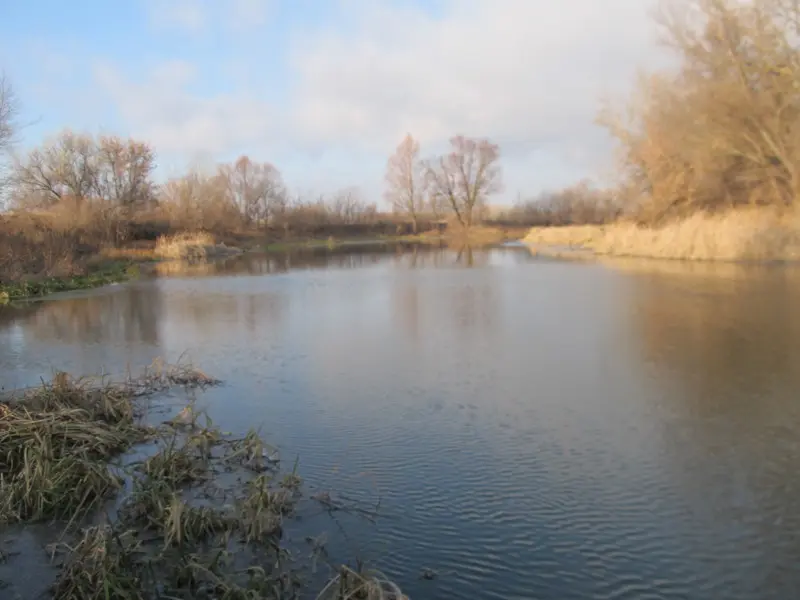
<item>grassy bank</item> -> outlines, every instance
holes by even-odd
[[[139,276],[140,267],[137,261],[127,260],[115,260],[103,262],[87,267],[83,273],[27,279],[0,283],[0,304],[28,298],[42,297],[53,293],[95,288],[105,285],[122,282]]]
[[[268,252],[285,252],[298,249],[309,248],[339,248],[351,245],[409,243],[442,246],[461,246],[484,247],[512,240],[522,239],[529,230],[523,227],[505,228],[485,226],[476,226],[466,230],[455,228],[442,232],[428,231],[417,234],[403,234],[337,238],[335,237],[290,238],[280,241],[269,242],[261,248]]]
[[[384,222],[369,224],[298,226],[294,229],[275,228],[222,231],[218,232],[173,230],[169,224],[123,219],[100,212],[90,212],[79,219],[62,212],[32,212],[0,215],[0,302],[7,302],[59,292],[92,288],[129,279],[139,273],[139,265],[155,261],[202,261],[235,255],[245,251],[289,252],[296,249],[317,248],[340,248],[350,245],[408,243],[461,247],[481,247],[521,238],[526,231],[520,228],[476,226],[466,230],[453,226],[443,231],[433,228],[419,234],[410,234],[407,225]]]
[[[0,525],[60,522],[64,528],[59,543],[47,549],[61,566],[50,591],[55,600],[126,598],[136,600],[163,598],[223,598],[235,600],[296,598],[309,581],[307,567],[283,541],[283,530],[289,526],[305,496],[295,460],[291,469],[284,470],[277,453],[253,430],[240,439],[225,434],[191,404],[156,426],[141,399],[174,386],[203,388],[219,382],[192,367],[171,367],[158,364],[137,378],[118,383],[84,379],[78,381],[61,372],[52,381],[0,404]],[[373,598],[400,600],[405,597],[395,585],[378,573],[329,563],[330,573],[318,599]],[[308,538],[308,561],[319,567],[327,562],[322,541]],[[347,510],[327,493],[304,499],[330,510]]]
[[[622,222],[599,226],[582,225],[577,226],[533,228],[523,240],[533,247],[564,247],[585,248],[599,255],[669,259],[716,261],[792,261],[800,259],[800,214],[765,208],[750,208],[715,214],[697,213],[687,218],[670,222],[658,227],[648,227]]]
[[[441,233],[437,232],[427,232],[415,235],[406,235],[398,238],[402,241],[435,244],[440,245],[457,246],[485,247],[509,241],[523,239],[528,232],[527,228],[519,227],[474,226],[468,229],[464,229],[454,226]]]

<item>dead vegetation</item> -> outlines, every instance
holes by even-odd
[[[203,388],[219,382],[191,366],[156,363],[137,378],[129,377],[116,384],[107,379],[74,379],[60,372],[52,380],[0,404],[0,525],[56,520],[67,525],[60,542],[48,549],[61,567],[51,593],[56,600],[124,598],[134,599],[179,598],[278,599],[299,597],[304,582],[299,558],[281,543],[285,521],[293,516],[303,491],[296,460],[292,471],[282,472],[278,455],[254,430],[238,440],[224,433],[190,403],[172,418],[156,426],[138,399],[174,385]],[[320,598],[402,598],[397,587],[381,576],[341,569]]]
[[[703,211],[717,211],[743,206],[791,207],[796,203],[800,189],[800,147],[796,142],[800,125],[800,57],[797,34],[800,21],[800,6],[792,0],[757,0],[745,3],[734,0],[689,0],[665,4],[660,19],[665,40],[680,62],[676,70],[642,76],[626,116],[606,110],[600,119],[619,143],[629,213],[643,223],[654,224]]]
[[[242,252],[237,248],[228,246],[223,243],[218,245],[213,235],[205,232],[185,232],[168,236],[161,236],[156,240],[155,253],[159,258],[189,260],[203,260],[223,256],[228,256]]]
[[[554,246],[586,248],[599,255],[687,260],[756,261],[785,260],[800,260],[800,218],[796,213],[764,208],[745,208],[716,214],[700,213],[656,226],[643,226],[633,222],[618,222],[603,226],[542,227],[532,229],[525,238],[526,243],[535,246]]]
[[[604,254],[711,260],[796,260],[800,255],[797,202],[800,191],[800,55],[800,4],[792,0],[680,0],[664,3],[659,21],[665,42],[678,60],[674,69],[640,76],[629,104],[622,110],[603,109],[599,121],[619,143],[620,184],[606,193],[619,218],[574,220],[567,224],[591,224],[599,227],[547,232],[537,228],[527,238],[533,243],[546,243],[547,239],[572,240]]]

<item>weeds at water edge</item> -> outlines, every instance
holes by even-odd
[[[105,380],[74,379],[62,373],[21,397],[0,405],[0,525],[48,520],[70,521],[60,543],[50,549],[62,564],[51,594],[57,600],[122,598],[128,600],[211,598],[241,600],[299,598],[303,582],[294,557],[281,545],[284,521],[293,515],[302,485],[296,460],[290,473],[281,473],[277,450],[266,444],[255,431],[238,440],[222,433],[207,416],[188,405],[177,417],[156,427],[147,425],[136,398],[175,385],[201,388],[219,382],[195,369],[156,363],[142,377],[114,385]],[[378,573],[342,568],[319,597],[340,600],[351,598],[398,600],[405,598],[394,584]],[[112,465],[113,459],[137,447],[145,448],[147,455],[132,463]],[[105,512],[104,524],[97,525],[97,517]],[[110,510],[108,501],[116,496],[117,504]],[[69,526],[84,527],[75,534]]]

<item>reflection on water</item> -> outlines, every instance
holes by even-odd
[[[380,497],[382,517],[375,526],[353,520],[342,531],[330,530],[330,551],[336,559],[368,558],[397,578],[414,598],[799,598],[800,481],[794,468],[800,457],[800,406],[797,402],[800,326],[791,309],[800,297],[800,278],[794,270],[618,263],[611,267],[534,258],[523,248],[484,250],[372,246],[336,250],[316,249],[279,256],[242,256],[212,265],[162,266],[158,277],[0,314],[0,376],[5,387],[31,384],[54,367],[83,373],[145,365],[158,355],[174,359],[187,349],[194,361],[227,383],[204,396],[217,423],[234,432],[258,425],[291,456],[298,455],[309,486],[372,501]],[[418,579],[422,567],[441,572],[434,582]]]

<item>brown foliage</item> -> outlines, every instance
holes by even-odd
[[[498,146],[485,139],[475,139],[457,136],[450,140],[451,152],[428,163],[426,169],[431,195],[438,200],[446,200],[459,223],[466,228],[471,226],[488,197],[502,189],[502,173],[498,163],[500,155]]]
[[[272,231],[276,229],[302,233],[312,230],[317,231],[322,226],[366,224],[375,221],[377,213],[376,205],[366,203],[357,189],[348,187],[329,196],[321,196],[313,200],[289,196],[279,171],[268,163],[257,164],[246,157],[240,157],[233,165],[220,165],[214,175],[208,175],[193,171],[182,177],[171,180],[161,187],[159,199],[159,211],[175,229],[195,231],[202,230],[225,234],[247,231]]]
[[[245,225],[256,224],[264,224],[282,213],[286,202],[286,194],[280,172],[271,163],[256,163],[246,156],[241,156],[231,165],[222,165],[219,170],[219,176],[224,183],[225,192],[228,196],[227,201],[237,208]]]
[[[64,130],[54,141],[32,151],[25,158],[15,160],[11,179],[15,206],[26,209],[51,207],[66,199],[71,199],[79,205],[84,203],[97,204],[101,203],[130,210],[146,206],[153,199],[153,187],[150,176],[154,166],[154,153],[146,143],[106,136],[96,139],[91,136]]]
[[[622,208],[615,190],[594,188],[588,181],[582,181],[577,184],[560,190],[542,193],[533,199],[522,202],[506,213],[498,216],[498,220],[530,226],[554,226],[608,223],[615,220],[621,215]]]
[[[238,230],[242,225],[242,216],[238,208],[230,200],[227,189],[227,181],[218,174],[208,175],[192,170],[185,176],[168,181],[160,190],[159,203],[159,210],[173,228],[192,231],[205,230],[209,231]]]
[[[56,222],[49,216],[35,215],[14,215],[12,216],[0,216],[0,283],[8,283],[28,277],[51,276],[67,276],[83,272],[83,265],[87,257],[97,252],[99,248],[91,233],[81,229],[73,229],[56,226]]]
[[[642,221],[653,222],[702,210],[713,210],[745,204],[785,206],[794,204],[800,191],[800,34],[800,4],[793,0],[754,0],[745,4],[732,0],[689,0],[671,4],[662,17],[667,42],[681,62],[677,71],[644,76],[640,80],[627,119],[606,109],[600,119],[619,142],[624,176],[622,190],[630,200],[632,212]]]

